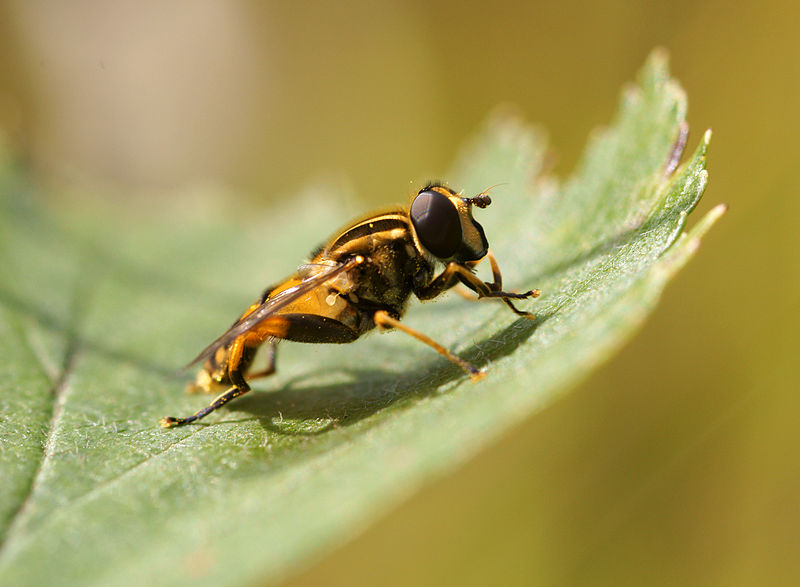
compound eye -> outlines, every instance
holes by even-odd
[[[410,209],[410,217],[421,244],[434,255],[443,259],[453,256],[461,245],[462,237],[461,223],[458,211],[455,206],[448,197],[434,190],[426,190],[419,193],[414,200]]]

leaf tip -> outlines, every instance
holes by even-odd
[[[669,51],[664,47],[658,46],[653,48],[646,61],[646,67],[657,69],[667,69],[669,62]]]
[[[702,152],[704,156],[706,152],[710,143],[711,138],[713,133],[711,128],[707,128],[705,132],[701,141],[701,145],[703,148]]]
[[[703,136],[694,152],[693,159],[696,165],[699,165],[699,172],[707,177],[707,173],[705,170],[705,162],[712,135],[712,131],[709,127],[704,133]]]
[[[728,203],[720,203],[710,210],[707,216],[712,224],[715,222],[728,211],[729,207]]]
[[[670,82],[671,80],[669,69],[669,52],[664,47],[656,47],[650,53],[640,74],[640,84],[644,87],[652,86],[659,87],[663,84]]]

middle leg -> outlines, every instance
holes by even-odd
[[[386,311],[380,310],[375,313],[373,318],[376,325],[385,328],[395,328],[404,332],[433,348],[437,352],[456,364],[466,372],[474,382],[482,379],[485,375],[485,371],[477,368],[472,365],[451,352],[443,346],[424,334],[414,329],[409,327],[398,320],[392,317]]]

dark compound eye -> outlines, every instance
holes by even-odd
[[[461,223],[458,211],[448,197],[436,191],[426,190],[419,193],[414,200],[410,209],[410,217],[418,237],[423,246],[436,256],[440,258],[448,258],[455,254],[461,244],[462,238],[462,232]]]

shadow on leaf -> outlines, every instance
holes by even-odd
[[[437,394],[441,388],[451,383],[457,384],[440,393],[447,393],[468,379],[460,369],[442,358],[429,361],[412,372],[394,373],[379,369],[341,369],[336,372],[352,375],[353,379],[347,382],[318,385],[307,385],[299,382],[316,378],[325,373],[318,370],[309,371],[290,380],[279,391],[251,394],[237,400],[236,408],[256,416],[265,429],[283,435],[311,436],[322,434],[338,427],[351,425],[373,415],[390,406],[406,404],[410,407],[416,400]],[[477,366],[486,366],[510,354],[531,337],[552,314],[546,314],[532,320],[521,317],[502,330],[467,349],[460,355]],[[318,419],[329,420],[307,431],[303,424]]]

